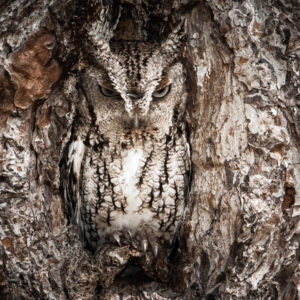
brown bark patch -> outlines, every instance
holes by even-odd
[[[12,240],[8,237],[6,237],[1,240],[2,244],[4,247],[5,248],[11,252],[13,251],[13,245]]]
[[[271,151],[274,152],[278,153],[282,158],[284,155],[284,149],[285,151],[284,146],[283,144],[277,144],[279,145],[275,145]]]
[[[286,209],[290,208],[295,202],[295,193],[296,195],[295,189],[294,187],[289,185],[285,185],[285,194],[283,199],[282,208],[283,210]]]
[[[17,88],[17,90],[14,98],[14,102],[17,107],[26,108],[35,100],[45,97],[51,87],[59,78],[61,74],[61,69],[57,62],[52,59],[53,52],[56,42],[53,34],[43,31],[39,31],[27,40],[21,49],[11,55],[10,60],[10,69],[11,77]]]
[[[48,125],[49,125],[50,121],[50,110],[48,108],[44,108],[42,111],[42,113],[39,119],[38,120],[38,126],[40,127],[44,127]]]
[[[13,111],[14,107],[12,100],[13,94],[12,86],[9,81],[6,74],[5,74],[4,70],[0,69],[0,128],[1,128],[5,127],[6,123],[6,121],[11,111]]]
[[[240,57],[239,62],[242,64],[246,63],[250,60],[249,59],[244,57]]]

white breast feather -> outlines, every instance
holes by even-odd
[[[122,192],[123,197],[127,200],[126,213],[116,220],[116,225],[120,228],[126,227],[134,229],[142,222],[148,223],[151,219],[152,215],[151,211],[147,209],[143,209],[143,211],[138,211],[143,201],[140,199],[138,187],[137,185],[139,180],[139,169],[143,166],[144,160],[143,153],[142,149],[131,149],[124,160],[119,179],[120,185]]]

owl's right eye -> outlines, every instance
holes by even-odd
[[[102,95],[106,97],[115,97],[119,96],[119,92],[118,94],[116,91],[108,89],[100,85],[99,84],[99,88]]]
[[[159,100],[164,99],[169,93],[171,89],[171,85],[172,84],[168,85],[160,89],[155,91],[152,95],[154,99]]]

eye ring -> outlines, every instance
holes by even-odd
[[[164,99],[169,93],[171,89],[171,84],[169,85],[164,87],[154,92],[152,95],[154,99],[159,100]]]
[[[109,89],[106,88],[100,85],[99,84],[99,89],[102,95],[106,97],[109,97],[110,98],[119,96],[119,92],[118,94],[116,91]]]

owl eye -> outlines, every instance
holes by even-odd
[[[171,89],[171,84],[167,86],[166,86],[163,88],[158,90],[153,93],[153,98],[156,99],[162,99],[166,97],[170,91]]]
[[[106,97],[114,97],[119,96],[119,92],[118,94],[116,91],[108,89],[100,85],[99,86],[100,92]]]

